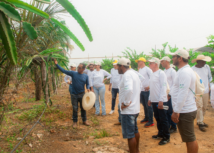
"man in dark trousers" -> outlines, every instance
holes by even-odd
[[[83,109],[82,104],[82,99],[84,95],[85,91],[85,84],[88,92],[90,91],[89,86],[89,80],[87,75],[82,72],[84,71],[86,66],[84,63],[80,63],[77,68],[77,72],[73,71],[69,71],[65,70],[61,67],[58,64],[57,60],[54,60],[54,62],[59,70],[63,73],[68,75],[72,77],[72,81],[73,85],[71,95],[72,104],[73,108],[73,128],[77,128],[78,114],[78,102],[80,102],[81,114],[81,115],[83,122],[84,125],[89,126],[88,122],[87,124],[86,111]]]

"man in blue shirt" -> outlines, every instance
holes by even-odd
[[[84,63],[80,63],[78,67],[77,66],[78,71],[77,72],[73,71],[69,71],[65,70],[61,67],[58,64],[57,60],[54,60],[54,62],[59,70],[63,73],[68,75],[72,77],[72,83],[73,85],[71,95],[73,110],[73,128],[77,128],[77,123],[78,117],[77,112],[78,114],[78,102],[80,102],[81,114],[81,115],[83,122],[84,125],[89,126],[89,125],[86,120],[86,111],[83,109],[82,104],[82,99],[84,95],[85,91],[85,84],[88,92],[90,91],[89,86],[89,80],[87,75],[82,72],[84,71],[86,66]]]

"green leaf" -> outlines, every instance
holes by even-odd
[[[82,17],[72,4],[67,0],[55,0],[64,7],[77,21],[84,31],[87,36],[89,40],[89,41],[93,41],[93,39],[89,28],[88,25],[87,25]]]
[[[46,55],[51,53],[56,52],[62,51],[62,49],[51,48],[46,50],[45,50],[39,53],[41,55]]]
[[[77,39],[77,38],[67,27],[57,20],[53,18],[50,19],[61,28],[64,32],[68,34],[71,39],[77,44],[82,51],[86,50],[85,49],[81,42]]]
[[[21,21],[21,18],[17,10],[15,10],[15,8],[10,5],[3,2],[0,2],[0,10],[10,18],[17,21]]]
[[[50,4],[52,2],[49,0],[35,0],[42,3],[45,3]]]
[[[3,12],[0,11],[0,33],[2,40],[2,42],[6,51],[7,56],[10,60],[12,64],[16,65],[17,63],[17,52],[16,43],[15,43],[13,34],[11,30],[10,23],[9,25],[8,20]]]
[[[8,2],[19,8],[21,8],[29,11],[39,15],[47,19],[49,18],[49,15],[45,12],[44,12],[41,10],[40,10],[37,8],[29,4],[19,0],[7,0],[7,2]]]
[[[38,37],[37,33],[34,28],[31,24],[27,22],[23,22],[23,27],[24,31],[25,31],[30,39],[32,39],[32,40],[37,38]]]

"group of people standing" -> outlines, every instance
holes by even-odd
[[[152,136],[153,139],[160,139],[159,145],[167,144],[170,140],[170,134],[176,132],[178,128],[183,142],[186,142],[187,150],[188,153],[198,153],[198,146],[194,131],[194,120],[197,116],[197,124],[201,131],[205,132],[208,125],[203,121],[209,97],[209,89],[211,86],[212,77],[210,67],[205,63],[211,61],[211,58],[203,55],[200,55],[191,62],[197,62],[197,64],[192,68],[188,65],[189,55],[188,51],[181,49],[172,54],[172,59],[166,56],[161,59],[153,57],[148,60],[142,57],[135,61],[138,63],[138,71],[132,70],[130,59],[122,58],[113,62],[113,68],[111,70],[111,74],[101,68],[101,64],[97,62],[93,64],[89,64],[89,71],[84,63],[80,63],[78,67],[78,72],[75,72],[71,66],[71,71],[67,71],[60,67],[55,59],[55,63],[59,70],[68,75],[64,80],[70,79],[69,84],[69,90],[71,94],[71,98],[73,109],[73,127],[76,128],[78,104],[80,102],[82,120],[84,125],[88,125],[86,118],[86,113],[81,104],[85,90],[84,88],[85,84],[88,91],[92,91],[96,94],[95,109],[95,115],[100,115],[100,105],[99,98],[101,101],[102,115],[106,115],[105,104],[105,87],[104,82],[106,79],[110,79],[109,91],[112,91],[112,106],[109,114],[113,114],[115,107],[117,94],[119,94],[119,102],[118,106],[119,122],[114,125],[122,125],[122,130],[123,138],[128,139],[129,152],[134,153],[139,152],[139,140],[140,136],[137,125],[137,118],[140,112],[140,102],[144,106],[145,117],[140,123],[145,123],[145,127],[149,127],[154,126],[153,117],[156,119],[158,132],[157,134]],[[196,82],[196,77],[195,72],[199,75],[205,87],[204,93],[201,97],[201,99],[195,99]],[[178,72],[170,65],[171,59],[174,65],[178,68]],[[211,92],[211,102],[214,101],[214,91]],[[159,69],[160,63],[165,70]],[[149,68],[144,64],[149,61]],[[72,81],[69,77],[68,76],[72,77]]]

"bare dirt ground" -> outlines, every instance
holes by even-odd
[[[87,117],[91,126],[88,127],[83,125],[81,119],[79,111],[78,129],[72,129],[72,109],[70,101],[70,95],[68,91],[68,86],[65,86],[58,89],[58,94],[51,97],[53,104],[52,108],[47,109],[39,124],[33,130],[21,144],[15,152],[19,152],[54,153],[106,153],[110,152],[121,153],[126,153],[128,149],[127,140],[122,138],[122,133],[121,126],[115,126],[114,123],[118,122],[118,117],[117,108],[118,100],[115,108],[116,110],[114,114],[105,116],[94,116],[95,110],[94,108],[87,112]],[[33,125],[40,115],[44,108],[43,101],[35,102],[34,99],[34,87],[33,83],[29,83],[29,89],[21,89],[16,96],[16,101],[6,113],[6,118],[1,128],[0,137],[0,153],[10,152],[19,141]],[[143,107],[141,105],[141,111],[138,120],[138,126],[140,134],[140,153],[186,153],[186,148],[185,143],[182,143],[179,133],[175,133],[171,135],[170,143],[163,146],[158,145],[159,140],[155,140],[151,138],[153,135],[157,134],[156,126],[148,128],[144,128],[144,124],[140,124],[140,122],[144,117]],[[199,146],[199,153],[205,153],[214,152],[214,124],[213,120],[214,116],[214,111],[209,104],[209,106],[205,117],[205,121],[209,126],[207,132],[201,132],[195,123],[195,131]],[[106,85],[106,93],[105,97],[106,105],[106,111],[108,114],[111,110],[111,95]]]

